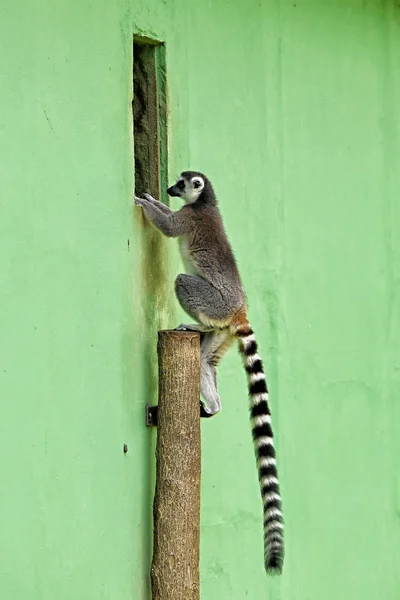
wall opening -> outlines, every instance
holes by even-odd
[[[132,99],[133,131],[135,195],[141,196],[145,191],[168,205],[167,143],[166,90],[165,45],[146,38],[135,36],[133,42],[133,95]],[[140,237],[140,264],[141,274],[140,281],[135,282],[135,293],[141,296],[142,318],[140,328],[143,333],[143,369],[141,374],[144,384],[144,395],[142,400],[155,405],[158,397],[157,340],[157,331],[171,325],[171,284],[168,279],[168,246],[162,235],[148,221],[141,210],[137,209],[135,213],[139,227],[137,231]],[[143,581],[149,582],[151,559],[151,541],[152,505],[154,482],[154,466],[155,436],[153,432],[149,431],[150,442],[148,446],[148,484],[143,495],[143,514],[146,520],[142,538],[143,570]]]
[[[140,196],[144,193],[148,193],[168,205],[167,145],[166,90],[165,48],[163,44],[141,37],[135,37],[133,41],[133,96],[132,101],[133,123],[135,195]],[[146,380],[148,401],[156,404],[157,394],[157,363],[156,348],[157,330],[166,326],[170,308],[169,288],[167,279],[168,263],[168,254],[163,235],[152,226],[140,210],[137,216],[141,223],[141,265],[142,273],[140,290],[143,295],[144,324],[148,346],[145,350],[147,363],[145,376]]]
[[[135,37],[133,45],[133,100],[132,104],[133,120],[135,187],[135,193],[139,195],[146,192],[165,202],[168,197],[166,193],[167,183],[167,150],[166,105],[165,50],[164,45],[145,38]]]
[[[167,145],[166,90],[165,49],[164,44],[140,37],[135,37],[133,41],[133,97],[132,101],[133,123],[135,195],[141,196],[145,192],[149,193],[157,199],[168,205]],[[155,404],[157,400],[157,357],[156,350],[157,330],[170,326],[171,304],[171,284],[168,279],[168,248],[164,236],[151,225],[140,209],[137,214],[141,235],[140,241],[141,251],[141,281],[137,291],[143,296],[143,326],[146,333],[144,351],[146,358],[144,373],[147,401]]]

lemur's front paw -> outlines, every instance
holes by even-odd
[[[134,196],[134,204],[137,206],[143,206],[144,202],[143,199],[138,197]]]
[[[151,195],[147,193],[143,193],[142,195],[143,195],[145,199],[151,202],[157,202],[157,200],[151,196]]]

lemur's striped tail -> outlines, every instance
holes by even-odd
[[[281,573],[284,558],[283,523],[281,504],[281,499],[277,471],[276,460],[271,423],[271,415],[268,403],[268,389],[261,359],[257,352],[257,345],[254,334],[247,320],[237,327],[235,333],[239,344],[239,348],[247,374],[248,380],[252,433],[255,448],[264,513],[264,550],[265,566],[267,573],[274,574]]]

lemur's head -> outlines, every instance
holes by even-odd
[[[176,183],[172,186],[168,188],[167,192],[170,196],[183,198],[187,204],[196,202],[201,195],[204,196],[204,200],[211,194],[214,199],[215,199],[211,184],[210,183],[206,176],[199,172],[191,171],[182,172]]]

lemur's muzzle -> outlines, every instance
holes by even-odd
[[[175,186],[172,186],[167,189],[167,191],[168,195],[172,197],[179,197],[180,195],[179,191],[176,190]]]

